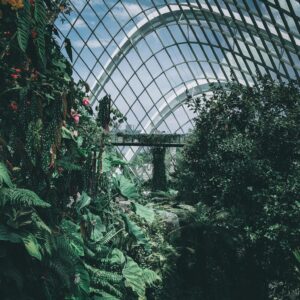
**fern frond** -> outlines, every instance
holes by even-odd
[[[35,20],[37,25],[37,33],[38,33],[36,41],[38,49],[39,56],[44,66],[45,66],[46,63],[45,58],[45,30],[47,17],[45,3],[44,5],[44,0],[36,0],[35,2],[34,17]]]
[[[22,242],[21,236],[13,232],[7,227],[3,225],[0,225],[0,241],[8,241],[14,243],[18,243]]]
[[[31,218],[34,224],[39,230],[46,231],[49,233],[51,233],[51,230],[39,216],[36,212],[33,212]]]
[[[55,242],[55,249],[56,251],[59,255],[60,259],[64,261],[65,263],[70,265],[74,265],[78,262],[79,258],[76,251],[74,251],[74,249],[70,243],[68,239],[65,235],[60,235],[62,236],[56,237]]]
[[[89,265],[85,264],[86,269],[87,269],[91,276],[92,281],[98,284],[100,284],[106,281],[112,283],[118,283],[122,281],[123,277],[123,276],[117,273],[113,272],[106,271],[97,269]]]
[[[123,293],[118,289],[108,282],[104,281],[101,281],[101,283],[99,283],[105,292],[107,292],[107,290],[110,294],[111,293],[117,297],[122,298],[123,298]]]
[[[46,6],[45,8],[44,0],[37,0],[35,1],[34,18],[36,22],[39,26],[45,26],[47,21]]]
[[[23,0],[24,8],[17,14],[18,16],[17,34],[17,38],[20,49],[25,53],[27,49],[31,26],[31,18],[30,5],[28,0]]]
[[[147,269],[143,269],[143,278],[146,284],[146,285],[151,286],[156,282],[159,281],[161,281],[161,277],[155,272],[151,270],[146,268]]]
[[[43,253],[45,252],[51,255],[55,248],[55,243],[52,233],[51,235],[51,231],[49,232],[45,230],[38,230],[35,234],[36,238],[40,241],[43,246]]]
[[[82,166],[79,165],[74,163],[69,160],[65,159],[62,159],[57,161],[57,166],[62,167],[64,170],[69,171],[80,171],[82,170]]]
[[[108,232],[99,242],[100,244],[104,245],[108,243],[119,233],[123,230],[123,228],[117,231],[114,229]]]
[[[84,254],[84,246],[82,237],[79,231],[79,226],[71,221],[70,220],[66,220],[64,219],[61,224],[61,227],[64,232],[64,237],[68,242],[76,255],[81,256],[85,255]]]
[[[63,265],[59,259],[52,258],[49,262],[48,265],[52,272],[54,272],[57,277],[58,277],[59,281],[69,289],[71,286],[71,277],[73,274],[73,270],[70,270],[67,266]]]
[[[16,188],[2,188],[0,191],[0,206],[10,205],[14,206],[33,207],[33,206],[40,207],[50,207],[50,204],[47,203],[41,199],[40,199],[38,195],[32,191],[26,189]]]
[[[9,173],[4,163],[0,162],[0,187],[2,187],[4,183],[7,186],[11,188],[13,187],[13,183],[11,181]]]

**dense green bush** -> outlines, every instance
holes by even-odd
[[[252,87],[246,87],[236,83],[229,83],[225,89],[214,87],[212,96],[189,100],[189,105],[197,113],[195,129],[185,149],[177,174],[180,201],[194,205],[198,210],[192,219],[186,220],[182,243],[183,250],[179,268],[182,275],[184,289],[189,292],[183,296],[189,299],[250,299],[286,299],[290,293],[297,293],[296,288],[300,286],[295,269],[296,262],[293,252],[299,247],[300,219],[300,89],[297,83],[281,84],[277,83],[268,78],[261,78],[258,84]]]

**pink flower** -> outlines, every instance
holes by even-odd
[[[82,103],[84,106],[88,106],[90,103],[88,98],[84,98],[82,101]]]
[[[31,37],[34,39],[37,37],[38,33],[37,32],[33,30],[31,33]]]
[[[77,124],[79,123],[80,119],[80,115],[79,114],[75,114],[73,117],[74,122]]]
[[[18,74],[11,74],[11,77],[14,79],[16,79],[20,77],[20,75]]]
[[[12,101],[9,106],[11,110],[16,111],[18,110],[18,106],[16,102],[14,101]]]
[[[12,68],[16,73],[20,73],[22,70],[19,68]]]

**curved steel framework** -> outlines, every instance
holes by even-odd
[[[300,3],[295,0],[210,0],[183,1],[179,0],[102,0],[70,0],[72,7],[72,13],[63,16],[66,22],[56,24],[62,36],[70,38],[73,43],[73,53],[74,77],[88,82],[92,88],[91,95],[92,102],[96,103],[106,94],[111,94],[114,104],[127,118],[128,125],[138,132],[149,133],[157,130],[168,133],[186,133],[192,126],[193,113],[184,105],[185,91],[189,90],[192,95],[200,94],[208,91],[209,83],[214,82],[222,84],[232,78],[246,85],[251,85],[256,81],[257,75],[267,74],[280,81],[300,78]]]

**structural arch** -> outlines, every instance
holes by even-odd
[[[256,80],[256,74],[267,74],[278,80],[284,81],[300,78],[300,3],[294,0],[285,1],[273,0],[186,0],[147,0],[143,1],[135,0],[113,1],[109,0],[97,1],[70,0],[73,11],[68,15],[64,15],[65,20],[64,24],[56,24],[61,35],[73,41],[73,52],[74,78],[86,81],[92,86],[91,99],[95,104],[106,94],[111,94],[114,104],[128,118],[126,129],[138,132],[152,132],[158,129],[171,133],[175,131],[184,133],[189,129],[193,115],[184,104],[184,91],[192,86],[208,85],[212,82],[226,82],[232,77],[246,85],[252,85]]]

